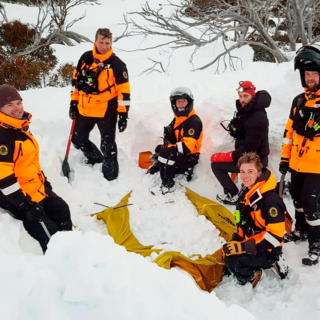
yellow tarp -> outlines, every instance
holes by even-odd
[[[211,292],[214,287],[220,282],[223,276],[224,265],[221,250],[217,250],[213,255],[208,255],[202,259],[199,255],[197,260],[190,259],[178,252],[166,252],[162,254],[154,260],[159,266],[168,269],[174,267],[178,267],[189,273],[195,280],[201,289]],[[113,237],[115,243],[124,246],[128,251],[138,253],[144,256],[149,256],[153,252],[160,253],[162,249],[152,249],[153,245],[145,246],[140,244],[131,231],[129,221],[129,211],[127,206],[130,192],[115,207],[111,207],[95,214],[99,220],[103,220],[106,224],[109,235]],[[211,200],[202,197],[186,188],[186,194],[189,199],[195,206],[200,214],[205,215],[221,231],[221,235],[228,241],[236,229],[235,224],[232,223],[233,216],[227,209]]]
[[[226,241],[230,241],[233,233],[237,232],[237,227],[234,221],[234,215],[226,208],[220,204],[209,199],[202,197],[196,193],[185,187],[186,191],[186,195],[196,208],[199,215],[204,215],[215,225],[217,229],[221,231],[220,236],[224,238]]]

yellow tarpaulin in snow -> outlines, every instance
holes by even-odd
[[[211,292],[214,287],[222,280],[224,265],[221,250],[217,250],[213,255],[208,255],[202,259],[200,256],[196,260],[188,258],[178,252],[166,252],[162,254],[154,260],[159,266],[168,269],[174,267],[178,267],[189,273],[195,280],[201,289]],[[130,192],[115,207],[111,207],[96,214],[98,220],[103,220],[106,224],[109,235],[113,238],[116,243],[125,247],[128,251],[137,253],[146,256],[150,256],[152,252],[160,253],[162,249],[152,249],[152,245],[147,246],[141,245],[131,231],[129,221],[129,211],[127,206]],[[189,199],[195,206],[200,214],[204,215],[221,231],[221,235],[228,241],[236,229],[235,224],[232,222],[233,216],[227,209],[211,200],[201,197],[186,187],[186,194]]]

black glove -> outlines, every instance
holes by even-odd
[[[124,132],[127,126],[127,113],[119,113],[118,126],[119,132]]]
[[[18,212],[18,218],[24,221],[24,217],[28,217],[26,218],[31,221],[39,220],[37,221],[42,220],[42,219],[45,214],[45,212],[41,204],[31,201],[30,197],[26,196],[25,200],[19,205]]]
[[[70,103],[69,116],[71,120],[73,120],[77,117],[79,116],[78,105],[78,101],[72,100]]]
[[[286,174],[288,172],[289,168],[289,162],[285,161],[281,161],[279,165],[279,170],[281,174]]]

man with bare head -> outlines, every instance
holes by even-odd
[[[72,140],[73,144],[77,149],[81,149],[87,159],[87,163],[92,165],[102,162],[102,171],[105,178],[110,181],[117,178],[119,169],[117,158],[117,146],[115,140],[117,117],[119,132],[123,132],[127,126],[128,113],[130,105],[130,90],[127,67],[113,52],[112,47],[112,34],[108,28],[97,29],[93,50],[86,52],[82,55],[74,72],[72,81],[73,89],[71,93],[71,102],[69,114],[71,119],[76,119],[74,134]],[[89,140],[89,134],[97,123],[101,136],[101,152],[93,142]]]

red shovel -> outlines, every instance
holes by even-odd
[[[76,118],[74,118],[72,122],[71,130],[70,133],[67,146],[65,157],[62,164],[62,171],[63,175],[69,179],[69,175],[71,171],[68,161],[68,158],[70,150],[71,142],[74,130],[74,129]]]

